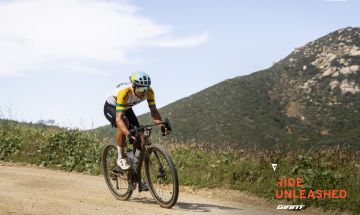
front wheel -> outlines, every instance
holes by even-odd
[[[147,147],[145,159],[145,171],[151,194],[159,204],[160,206],[165,208],[169,208],[173,207],[176,203],[178,198],[179,192],[179,182],[176,169],[173,161],[169,153],[162,147],[158,145],[152,145]]]
[[[121,170],[121,168],[117,166],[116,162],[117,160],[117,149],[115,145],[113,144],[109,144],[107,145],[106,145],[103,151],[102,158],[102,166],[105,180],[108,187],[114,197],[120,200],[127,200],[131,197],[132,193],[132,191],[130,188],[129,184],[128,179],[130,176],[130,171],[125,171]]]

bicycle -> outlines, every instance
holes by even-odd
[[[161,146],[150,142],[151,131],[153,126],[158,126],[153,124],[151,125],[140,126],[129,130],[130,133],[135,134],[137,140],[141,139],[141,151],[139,159],[139,163],[144,162],[146,179],[152,196],[162,208],[171,208],[176,204],[179,193],[179,182],[175,165],[168,151]],[[134,157],[135,145],[133,144],[133,150],[131,150],[127,153],[131,167],[129,170],[123,170],[116,165],[117,153],[116,145],[112,144],[107,144],[103,150],[102,159],[102,166],[106,183],[109,189],[115,198],[121,200],[128,200],[136,188],[138,181],[139,183],[138,173],[142,169],[138,169],[131,158]],[[162,124],[166,126],[170,126],[169,121],[166,119]],[[127,139],[127,144],[130,142]]]

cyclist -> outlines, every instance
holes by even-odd
[[[127,136],[131,143],[135,143],[136,148],[135,153],[134,162],[137,163],[140,155],[141,145],[140,140],[136,141],[136,138],[128,131],[135,126],[140,126],[137,118],[133,111],[132,106],[133,106],[145,100],[147,100],[154,123],[159,125],[162,121],[162,118],[155,105],[154,92],[150,86],[151,82],[149,75],[143,72],[137,71],[130,76],[130,82],[124,83],[120,83],[106,101],[104,107],[104,112],[105,116],[112,126],[118,128],[115,136],[115,140],[117,144],[118,155],[117,164],[122,170],[128,170],[130,167],[125,151],[127,151],[125,141]],[[141,178],[141,171],[139,171],[139,192],[144,191],[148,191],[149,189],[146,183]],[[168,134],[172,130],[161,124],[161,130],[164,134]],[[137,165],[140,165],[139,170],[141,167],[141,162]]]

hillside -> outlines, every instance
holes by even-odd
[[[360,65],[360,28],[349,28],[338,30],[296,49],[286,57],[269,68],[249,75],[226,80],[190,96],[170,104],[160,109],[163,116],[169,118],[172,122],[174,130],[173,138],[177,141],[189,143],[193,142],[247,147],[276,148],[285,146],[290,147],[308,148],[312,146],[325,146],[341,144],[346,144],[356,148],[360,148],[360,83],[359,69]],[[140,116],[141,121],[149,121],[149,115]],[[102,127],[101,130],[111,134],[110,127]]]

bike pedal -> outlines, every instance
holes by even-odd
[[[126,173],[127,170],[124,170],[122,169],[118,166],[117,166],[111,171],[117,174],[121,174]]]

